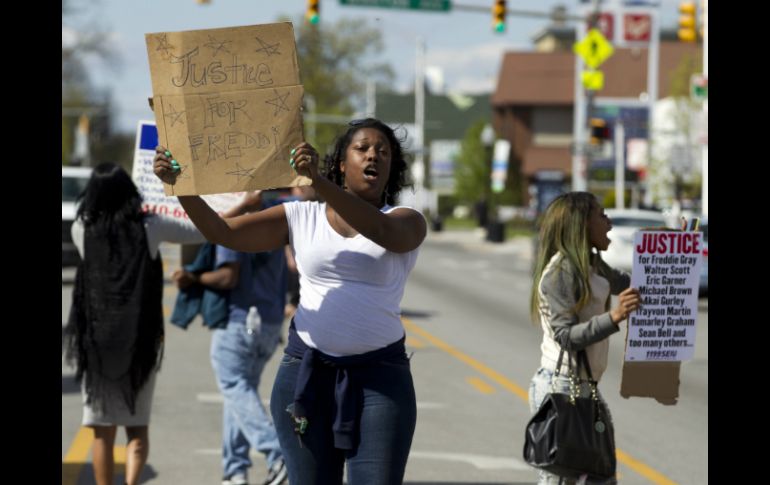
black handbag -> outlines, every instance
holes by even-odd
[[[609,479],[614,477],[616,472],[616,459],[613,427],[605,403],[597,398],[595,381],[593,380],[585,351],[581,350],[577,355],[577,372],[574,372],[568,354],[570,386],[570,394],[552,392],[546,395],[538,410],[526,426],[523,453],[524,460],[529,464],[544,471],[568,478],[577,479],[584,475],[594,479]],[[578,388],[581,360],[583,361],[591,390],[591,397],[579,397]],[[562,358],[565,351],[561,349],[559,356],[555,376],[559,374]]]

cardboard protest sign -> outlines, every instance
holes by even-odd
[[[631,286],[639,289],[642,296],[642,307],[629,316],[625,358],[622,374],[620,394],[624,397],[637,396],[654,398],[664,404],[675,404],[678,396],[680,361],[691,359],[694,353],[698,303],[698,287],[702,258],[701,233],[677,231],[638,231],[635,235]]]
[[[296,175],[289,165],[289,151],[303,140],[301,108],[304,88],[300,85],[293,28],[290,22],[195,31],[151,33],[145,35],[153,87],[153,106],[157,124],[159,143],[170,150],[182,168],[175,185],[165,185],[165,195],[208,194],[307,185],[311,180]]]

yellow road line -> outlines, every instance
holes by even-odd
[[[624,464],[639,474],[656,484],[663,485],[678,485],[673,481],[644,463],[631,457],[631,456],[619,449],[616,449],[617,460]]]
[[[411,332],[419,334],[422,338],[461,361],[465,363],[489,379],[518,396],[527,403],[529,394],[523,389],[506,378],[502,375],[467,355],[463,353],[419,327],[408,319],[402,316],[403,323]]]
[[[115,445],[113,451],[114,461],[116,465],[121,464],[126,464],[126,458],[127,446],[121,446]]]
[[[502,375],[429,333],[405,317],[402,317],[402,321],[408,330],[419,335],[430,343],[463,362],[507,390],[520,397],[523,401],[528,402],[528,393],[523,389]],[[677,485],[673,481],[642,462],[633,458],[622,450],[616,449],[617,460],[657,485]]]
[[[474,376],[472,377],[466,377],[466,381],[474,387],[480,392],[484,394],[491,394],[496,392],[496,389],[492,386],[488,384],[480,378]]]
[[[126,474],[125,464],[126,466],[126,462],[127,446],[117,446],[117,445],[113,447],[113,453],[115,468],[115,475],[123,475],[124,478]]]
[[[69,449],[62,462],[62,485],[75,485],[78,480],[82,467],[86,463],[93,441],[93,431],[89,428],[85,427],[81,427],[75,437]],[[114,446],[114,459],[115,465],[125,465],[126,462],[127,446]]]
[[[81,427],[75,437],[69,449],[62,462],[62,485],[73,485],[76,483],[82,467],[86,461],[93,441],[93,431],[86,427]]]

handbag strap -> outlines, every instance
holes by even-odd
[[[589,362],[586,351],[582,349],[576,352],[575,362],[577,363],[574,369],[572,365],[571,352],[561,347],[557,361],[555,373],[557,376],[560,374],[562,361],[565,351],[567,354],[567,363],[570,373],[574,373],[579,378],[581,365],[585,369],[589,382],[596,382],[593,378]]]
[[[579,378],[581,365],[585,368],[588,383],[591,389],[591,394],[592,400],[598,402],[597,389],[597,383],[593,378],[585,349],[582,349],[576,352],[575,366],[572,365],[571,351],[567,350],[560,346],[560,350],[554,375],[556,378],[560,375],[563,356],[566,351],[567,357],[568,374],[570,391],[570,400],[573,405],[578,394],[577,390],[578,384],[583,380]],[[553,387],[553,376],[551,382]]]

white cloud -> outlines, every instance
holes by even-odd
[[[446,90],[473,94],[493,91],[496,86],[498,74],[504,53],[510,51],[531,50],[531,47],[523,45],[513,45],[508,42],[498,41],[466,47],[461,50],[450,48],[430,50],[427,56],[427,62],[432,65],[440,66],[444,72],[446,81]]]

